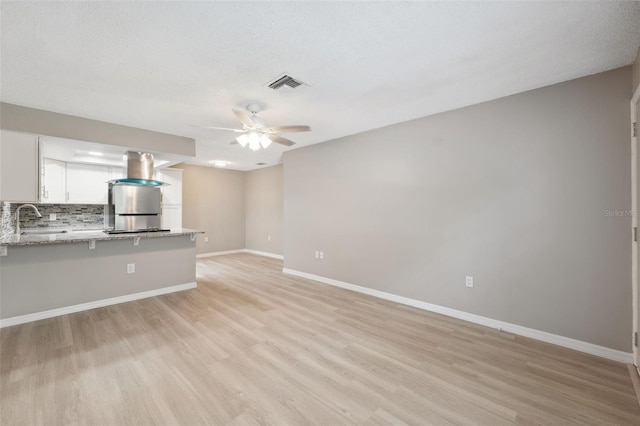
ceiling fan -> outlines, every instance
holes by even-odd
[[[258,104],[249,104],[246,111],[232,109],[233,112],[243,125],[243,129],[239,129],[211,126],[199,126],[206,129],[225,130],[243,134],[233,140],[232,144],[239,144],[243,147],[247,146],[254,151],[261,148],[266,148],[273,142],[287,146],[291,146],[296,143],[284,137],[279,136],[280,133],[305,132],[312,130],[308,125],[294,125],[270,127],[266,127],[266,122],[256,114],[262,109]]]

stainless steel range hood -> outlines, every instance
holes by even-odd
[[[153,154],[129,151],[125,154],[127,158],[127,178],[110,181],[108,187],[108,194],[107,219],[108,233],[163,231],[161,227],[162,210],[161,205],[162,195],[160,187],[167,184],[163,182],[154,180],[154,161]]]
[[[165,183],[154,179],[154,159],[153,154],[134,151],[129,151],[125,153],[127,161],[127,177],[122,179],[113,180],[108,183],[115,184],[124,184],[139,185],[158,186],[169,185]]]

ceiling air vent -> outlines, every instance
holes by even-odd
[[[287,75],[283,75],[267,85],[268,87],[273,89],[279,92],[283,92],[285,93],[291,91],[296,88],[304,84],[304,83],[291,77]]]

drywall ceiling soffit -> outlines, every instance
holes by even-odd
[[[221,158],[232,162],[231,168],[250,171],[259,162],[276,163],[287,148],[274,144],[266,151],[252,152],[230,144],[234,133],[200,129],[192,125],[238,126],[230,109],[256,101],[266,107],[260,114],[269,125],[310,124],[312,133],[286,135],[297,142],[296,148],[628,65],[633,61],[640,42],[640,2],[129,2],[1,2],[0,7],[0,99],[5,102],[194,138],[197,142],[199,163]],[[284,72],[308,84],[284,95],[264,86]]]

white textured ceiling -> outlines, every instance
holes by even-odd
[[[261,115],[269,125],[309,124],[313,132],[283,135],[297,141],[295,148],[620,67],[631,63],[640,44],[640,2],[173,2],[1,2],[0,99],[5,102],[196,138],[199,161],[222,159],[232,161],[231,169],[252,170],[257,162],[277,163],[285,147],[275,146],[256,152],[229,145],[234,133],[199,129],[192,125],[238,126],[230,109],[254,102],[264,105]],[[310,85],[282,95],[263,86],[284,71]]]

